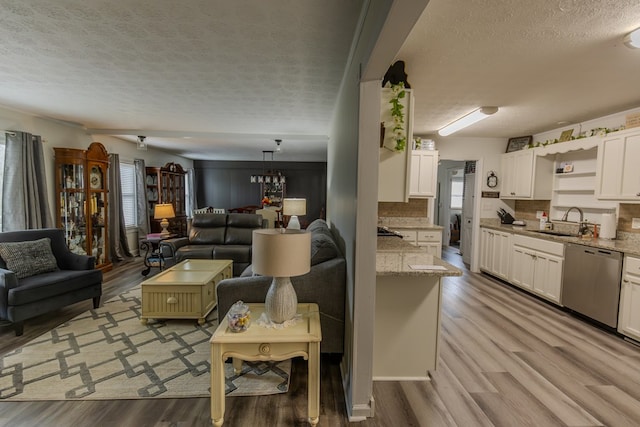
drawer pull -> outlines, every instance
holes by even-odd
[[[167,300],[167,304],[177,304],[178,302],[177,298],[173,297],[169,297]]]
[[[259,345],[259,352],[266,355],[270,354],[271,350],[270,351],[270,346],[268,343],[264,343]]]

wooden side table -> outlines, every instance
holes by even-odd
[[[163,256],[159,248],[159,243],[163,240],[169,239],[178,236],[175,234],[171,234],[163,236],[159,233],[154,233],[152,234],[148,234],[145,239],[140,239],[140,249],[145,250],[145,254],[143,260],[145,268],[141,273],[144,277],[148,275],[152,267],[158,267],[161,272],[163,270],[164,260]]]
[[[229,330],[226,320],[226,316],[217,328],[210,340],[212,357],[211,370],[211,413],[213,425],[217,427],[222,426],[224,421],[225,401],[225,386],[224,363],[226,359],[230,357],[234,358],[234,367],[238,368],[235,359],[250,361],[280,361],[300,356],[308,361],[308,421],[313,427],[318,423],[320,398],[320,355],[321,329],[318,305],[314,303],[299,303],[297,313],[302,315],[303,320],[290,327],[280,329],[268,328],[258,325],[256,321],[264,311],[264,304],[248,304],[251,312],[252,324],[245,332],[233,332]]]

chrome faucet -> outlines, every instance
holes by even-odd
[[[565,213],[561,220],[566,222],[568,219],[568,215],[570,211],[574,209],[578,211],[580,216],[579,222],[581,225],[584,221],[584,215],[582,210],[578,207],[570,207]]]

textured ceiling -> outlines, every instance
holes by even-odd
[[[114,135],[134,141],[136,135],[146,135],[148,144],[196,159],[262,160],[262,150],[275,148],[274,138],[281,138],[283,151],[276,160],[324,160],[332,113],[364,0],[193,0],[178,2],[170,0],[0,0],[0,106],[78,124],[94,133]],[[558,127],[558,121],[577,122],[640,106],[640,51],[623,47],[622,36],[640,25],[640,0],[555,0],[549,1],[431,0],[397,57],[405,61],[415,96],[415,134],[428,134],[481,105],[500,106],[499,113],[455,135],[466,136],[507,137],[536,133]]]

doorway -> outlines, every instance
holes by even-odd
[[[475,161],[440,160],[438,170],[438,189],[435,202],[436,206],[436,224],[443,226],[443,246],[450,246],[458,249],[458,254],[463,256],[463,262],[470,264],[471,246],[473,234],[473,221],[475,181]]]

